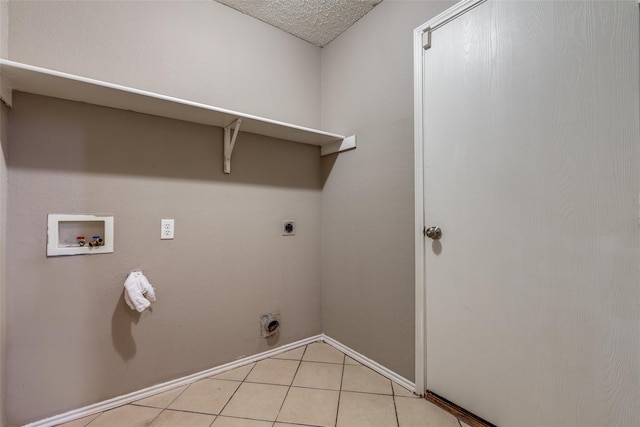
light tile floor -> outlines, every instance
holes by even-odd
[[[328,427],[466,427],[453,416],[345,355],[328,344],[318,342],[254,363],[107,411],[64,424],[63,427],[135,427],[139,426],[162,427],[287,427],[301,426]]]

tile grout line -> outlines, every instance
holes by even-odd
[[[287,391],[274,420],[272,424],[273,427],[277,421],[288,395],[291,389],[292,385],[299,370],[303,359],[306,352],[308,348],[308,345],[305,345],[305,349],[304,349],[303,353],[298,361],[298,365],[289,385]]]
[[[96,417],[90,421],[86,424],[85,423],[85,427],[87,427],[101,416],[102,416],[103,413],[104,415],[104,411],[102,412],[100,412],[97,417]]]
[[[178,409],[170,409],[170,406],[178,400],[183,394],[187,392],[195,382],[189,384],[170,401],[165,407],[149,406],[135,402],[119,406],[145,407],[153,409],[160,409],[160,412],[146,424],[148,426],[154,423],[164,412],[173,410],[186,413],[193,413],[212,416],[214,417],[208,427],[211,427],[220,416],[243,384],[253,383],[247,380],[255,368],[256,370],[257,363],[254,363],[250,370],[244,375],[240,381],[227,379],[218,379],[221,381],[231,381],[240,383],[217,414],[195,411],[186,411]],[[271,359],[297,361],[297,365],[293,376],[289,384],[281,384],[287,386],[287,391],[277,413],[275,418],[271,423],[271,427],[275,427],[279,423],[278,418],[297,376],[300,371],[303,360],[309,349],[309,344],[306,344],[300,357],[296,359],[286,359],[273,356],[265,360]],[[351,363],[347,364],[347,355],[338,350],[342,355],[342,359],[341,363],[314,361],[308,361],[308,363],[342,366],[340,382],[338,392],[338,399],[334,421],[334,427],[336,427],[339,415],[342,391],[343,391],[346,366],[351,366]],[[398,395],[394,387],[394,381],[387,378],[391,389],[391,396],[393,400],[396,426],[399,426],[399,417],[397,403],[397,398],[402,396]],[[83,426],[89,427],[107,411],[103,411]],[[390,395],[383,393],[375,393],[360,391],[353,391],[353,393],[378,395],[385,396]],[[324,388],[316,388],[312,386],[300,387],[300,388],[324,390],[331,390]],[[199,381],[215,379],[214,377],[206,377]],[[257,382],[254,384],[265,384],[274,385],[276,384]],[[371,369],[375,374],[380,374],[366,365],[365,367]],[[295,425],[306,426],[306,424],[291,423]],[[461,421],[457,420],[459,427],[462,427]],[[362,364],[357,363],[352,366],[363,366]],[[231,418],[246,419],[242,417],[233,417]],[[257,422],[261,419],[255,419]],[[270,422],[263,419],[262,421]]]
[[[316,387],[306,386],[294,385],[289,386],[292,388],[308,390],[314,390],[335,391],[339,391],[339,389]],[[287,386],[283,384],[260,383],[249,383],[252,384],[259,384],[270,385],[283,386]],[[367,393],[361,392],[353,392],[356,393],[367,394]],[[369,393],[370,394],[379,394],[377,393]],[[387,396],[389,395],[384,395]]]
[[[166,411],[166,407],[165,409],[161,409],[161,410],[151,421],[144,425],[148,426],[152,424],[160,415]]]
[[[392,397],[394,406],[394,410],[396,419],[396,423],[398,427],[400,425],[399,421],[399,417],[398,412],[396,400],[396,394],[395,390],[393,386],[393,382],[391,380],[390,382],[392,394]]]
[[[338,427],[337,426],[338,416],[340,408],[340,404],[342,391],[344,376],[346,361],[346,356],[343,352],[343,357],[342,370],[340,384],[338,398],[338,404],[337,404],[335,420],[334,426]]]
[[[135,402],[133,402],[110,409],[109,411],[128,406],[140,407],[154,409],[160,409],[160,411],[155,417],[151,419],[147,425],[151,425],[161,414],[168,410],[170,405],[174,402],[194,383],[190,384],[181,392],[164,408],[160,408],[152,406],[142,405],[135,404]],[[87,427],[95,421],[107,411],[104,411],[99,413],[97,417],[92,420],[88,423],[83,426]],[[190,412],[188,411],[181,411],[184,412]],[[209,415],[215,415],[213,414],[206,414]]]
[[[299,360],[302,362],[309,363],[314,363],[332,365],[343,365],[344,363],[327,362],[325,361],[307,360],[301,360],[303,359]],[[276,359],[279,360],[296,360],[294,359]]]
[[[87,427],[92,423],[104,413],[104,411],[99,413],[98,414],[94,419],[93,419],[86,424],[84,424],[84,427]]]
[[[211,424],[218,418],[218,414],[211,413],[187,410],[182,410],[155,407],[151,406],[130,404],[126,404],[114,408],[109,410],[98,413],[98,416],[85,425],[84,423],[84,427],[88,427],[92,423],[98,419],[104,413],[128,406],[131,406],[139,408],[156,409],[161,411],[145,425],[149,426],[163,413],[167,411],[171,411],[183,413],[194,414],[209,416],[215,417]]]
[[[202,415],[211,416],[218,416],[219,414],[212,413],[208,412],[204,412],[192,410],[176,409],[172,409],[166,408],[167,411],[171,411],[176,412],[190,414]],[[163,409],[161,408],[149,407],[145,406],[141,406],[133,405],[141,408],[158,409]]]
[[[272,422],[271,427],[275,427],[280,422],[278,418],[291,391],[297,375],[301,372],[301,364],[305,362],[310,364],[342,366],[341,375],[338,392],[338,399],[333,427],[336,427],[338,422],[342,391],[349,391],[344,389],[344,379],[347,366],[353,366],[364,367],[376,374],[381,375],[376,370],[353,359],[340,350],[328,344],[341,354],[342,362],[336,362],[316,360],[305,361],[304,357],[309,353],[311,358],[309,344],[305,344],[300,358],[284,358],[280,353],[265,359],[297,361],[297,365],[292,380],[287,384],[281,384],[287,387],[287,390],[275,418]],[[217,413],[193,411],[186,411],[178,409],[170,409],[171,405],[187,392],[195,382],[189,384],[166,405],[160,406],[152,406],[141,404],[135,401],[98,413],[95,418],[83,425],[87,427],[99,424],[105,413],[117,408],[126,406],[135,407],[144,407],[161,410],[155,417],[148,421],[147,425],[153,424],[166,411],[177,411],[185,413],[193,413],[213,416],[212,425],[217,420],[236,395],[243,384],[250,384],[249,377],[256,368],[258,362],[254,362],[252,366],[240,381],[227,379],[218,379],[222,381],[240,382],[238,386]],[[393,400],[396,422],[399,426],[399,416],[397,404],[399,397],[405,398],[394,391],[394,381],[387,378],[391,386],[391,395]],[[360,391],[351,391],[357,394],[366,394],[386,396],[390,394]],[[302,388],[321,390],[331,390],[323,387],[307,386],[294,386]],[[256,384],[263,384],[276,385],[267,382],[256,382]],[[217,379],[210,376],[199,380]],[[458,419],[458,427],[463,426]],[[263,419],[262,421],[270,422]]]
[[[214,422],[221,415],[224,410],[228,405],[237,392],[244,383],[246,379],[257,365],[257,362],[255,362],[249,371],[244,377],[239,386],[237,387],[229,398],[219,411],[215,416]]]
[[[185,387],[183,391],[178,394],[167,406],[160,411],[157,416],[152,419],[147,425],[150,425],[157,419],[166,411],[168,410],[169,406],[175,402],[184,392],[190,388],[193,383],[192,383]],[[128,405],[136,406],[138,405],[134,405],[134,401]],[[214,416],[214,422],[217,417],[218,416]],[[213,420],[211,424],[210,422],[210,427],[213,422]]]

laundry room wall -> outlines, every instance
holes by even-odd
[[[358,138],[358,150],[328,157],[323,160],[325,179],[322,196],[322,294],[323,326],[325,333],[408,379],[414,379],[415,306],[414,289],[414,202],[413,107],[413,30],[455,3],[451,1],[405,1],[385,0],[322,51],[322,126],[347,135],[356,134]]]
[[[6,312],[5,403],[7,425],[22,425],[226,363],[320,333],[320,207],[322,187],[319,148],[241,132],[234,150],[231,175],[223,174],[223,132],[220,128],[17,92],[8,115],[8,175],[6,229]],[[9,3],[8,59],[308,126],[319,125],[320,49],[215,2],[85,2],[13,1]],[[115,220],[114,253],[80,256],[46,257],[47,215],[51,213],[74,214],[112,214]],[[123,283],[130,270],[140,268],[157,290],[158,301],[141,315],[127,307],[123,299]],[[260,338],[259,315],[278,311],[281,316],[281,335],[273,342]],[[175,219],[175,240],[159,240],[161,218]],[[281,236],[281,220],[296,219],[296,236]]]
[[[6,346],[5,341],[6,333],[5,308],[6,258],[5,241],[6,243],[7,179],[7,167],[6,163],[8,143],[7,128],[7,107],[0,101],[0,216],[0,424],[4,419],[4,358]],[[0,57],[8,57],[8,1],[4,0],[0,0]],[[0,80],[0,86],[3,84]]]

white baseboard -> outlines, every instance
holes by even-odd
[[[196,381],[222,373],[226,371],[259,361],[313,342],[322,341],[330,345],[355,360],[370,368],[389,379],[410,390],[415,390],[415,384],[372,360],[324,334],[320,334],[251,356],[242,358],[213,368],[120,396],[77,409],[25,425],[24,427],[51,427],[128,404],[181,386],[190,384]]]
[[[51,427],[78,419],[83,417],[102,412],[152,396],[178,387],[240,367],[247,364],[259,361],[296,348],[305,345],[322,340],[324,335],[317,335],[251,356],[246,357],[200,372],[153,386],[77,409],[25,425],[24,427]]]
[[[405,378],[383,366],[378,363],[355,351],[334,339],[324,334],[322,334],[320,339],[355,360],[370,368],[380,374],[394,382],[415,393],[416,394],[415,383]]]

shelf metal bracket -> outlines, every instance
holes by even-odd
[[[224,127],[224,173],[229,174],[231,173],[231,157],[242,120],[240,117],[230,124]]]

